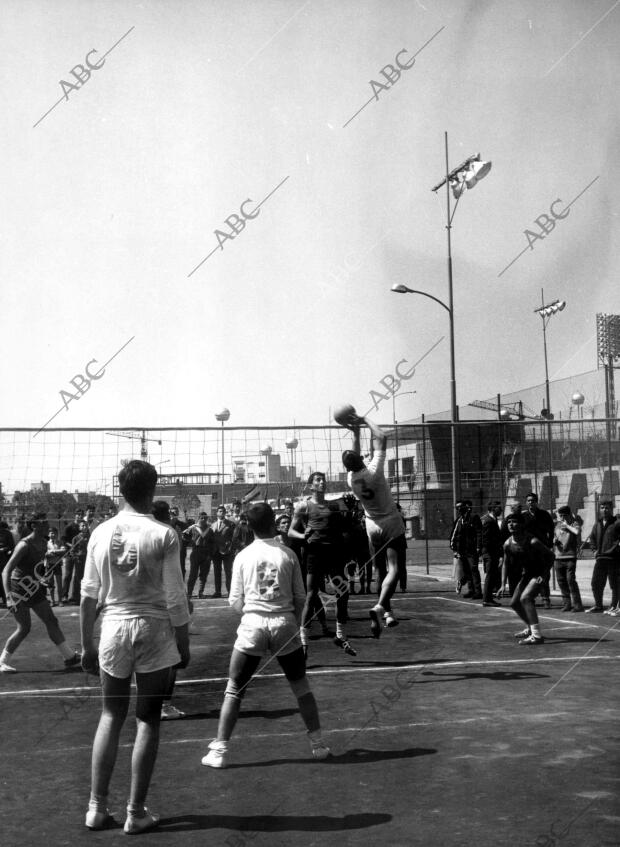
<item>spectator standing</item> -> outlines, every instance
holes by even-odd
[[[62,596],[60,599],[61,606],[69,602],[69,593],[74,572],[75,562],[71,555],[73,541],[80,532],[80,523],[84,518],[84,509],[78,508],[75,512],[74,521],[66,525],[61,541],[63,545],[66,549],[66,553],[62,563]]]
[[[184,538],[190,541],[192,545],[190,555],[190,570],[187,583],[188,598],[191,598],[197,578],[199,582],[199,599],[203,599],[206,584],[208,577],[215,548],[215,540],[213,530],[209,526],[207,512],[200,512],[197,523],[189,527],[183,534]]]
[[[450,540],[450,546],[455,556],[456,592],[460,593],[462,587],[466,585],[466,592],[461,595],[465,598],[483,599],[481,579],[478,564],[481,550],[482,528],[479,516],[472,514],[472,504],[470,500],[462,500],[456,504],[457,510],[457,517],[453,525]]]
[[[503,552],[500,528],[498,519],[502,511],[501,503],[497,500],[488,502],[487,512],[481,519],[481,553],[485,577],[484,581],[482,605],[486,607],[502,605],[495,600],[493,594],[499,589],[501,580],[500,564]]]
[[[581,528],[573,515],[569,506],[563,506],[558,511],[558,520],[555,525],[553,545],[555,552],[555,571],[557,582],[561,592],[564,604],[561,611],[583,612],[584,610],[576,577],[577,552],[581,544]]]
[[[613,505],[611,501],[606,500],[599,503],[600,515],[590,534],[589,539],[590,546],[595,550],[595,561],[591,581],[591,586],[594,599],[594,605],[586,610],[587,613],[598,613],[604,611],[603,600],[605,586],[608,579],[611,591],[611,601],[607,613],[617,616],[619,606],[618,584],[620,565],[620,524],[613,514]]]
[[[65,549],[61,544],[58,537],[58,530],[51,527],[48,534],[47,551],[45,558],[46,584],[49,588],[53,607],[60,603],[62,595],[62,559]]]
[[[213,598],[222,598],[221,588],[222,566],[224,571],[226,591],[230,593],[231,576],[233,560],[232,549],[232,538],[235,525],[231,520],[226,517],[226,510],[224,505],[219,505],[216,514],[216,519],[213,524],[214,542],[213,562],[215,590]]]

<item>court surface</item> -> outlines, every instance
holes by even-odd
[[[147,804],[163,816],[160,829],[138,837],[148,845],[253,845],[334,845],[436,845],[458,847],[495,845],[585,847],[620,845],[620,742],[619,698],[620,620],[599,615],[561,613],[557,596],[552,611],[539,610],[545,645],[521,648],[512,636],[521,626],[509,608],[487,609],[456,596],[450,582],[423,575],[409,567],[409,592],[396,595],[394,607],[402,623],[376,641],[370,637],[366,597],[352,597],[349,632],[358,657],[347,657],[313,627],[308,669],[333,757],[325,762],[313,762],[294,699],[275,661],[269,662],[248,691],[231,748],[231,767],[216,771],[199,764],[215,732],[237,618],[224,599],[196,601],[191,665],[180,676],[173,703],[188,714],[184,719],[162,724],[160,751]],[[97,680],[78,671],[63,671],[59,655],[35,619],[31,634],[14,658],[19,674],[0,676],[2,845],[109,845],[125,838],[121,830],[129,782],[129,758],[135,726],[127,720],[110,794],[110,807],[120,825],[95,834],[82,825],[89,794],[90,748],[99,712]],[[78,647],[79,633],[76,607],[56,609],[67,638]],[[13,628],[10,617],[0,621],[2,643]]]

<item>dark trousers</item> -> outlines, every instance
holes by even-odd
[[[62,600],[69,600],[69,591],[71,587],[71,599],[78,604],[80,603],[80,588],[85,566],[85,556],[70,556],[63,559],[62,566]]]
[[[591,586],[595,604],[598,608],[603,606],[603,597],[606,581],[609,580],[611,592],[611,606],[614,607],[618,605],[618,587],[620,563],[614,559],[600,557],[596,559],[592,575]]]
[[[483,591],[483,602],[492,602],[494,593],[500,588],[501,579],[501,574],[499,564],[500,558],[499,554],[485,553],[482,554],[482,559],[485,577]]]
[[[556,559],[554,565],[556,578],[563,600],[565,606],[571,608],[582,608],[582,601],[578,584],[576,578],[576,559]]]
[[[224,570],[226,591],[230,594],[230,589],[233,559],[232,554],[223,554],[215,551],[212,558],[213,562],[214,577],[215,593],[220,595],[222,586],[221,583],[221,575],[222,565]]]
[[[478,558],[474,555],[455,553],[456,563],[457,578],[463,585],[467,585],[467,593],[463,594],[464,597],[478,597],[482,596],[482,587],[481,578],[478,565]]]
[[[190,553],[190,567],[187,585],[188,596],[191,597],[194,589],[197,578],[199,581],[199,593],[203,594],[210,569],[211,563],[210,556],[199,551],[194,547]]]

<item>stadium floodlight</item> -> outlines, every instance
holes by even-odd
[[[596,317],[597,319],[597,350],[599,359],[604,361],[620,357],[620,315],[598,313]]]

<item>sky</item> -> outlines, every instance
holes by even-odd
[[[450,169],[477,152],[493,163],[489,175],[461,197],[452,222],[457,400],[460,405],[544,381],[541,319],[533,310],[545,300],[564,299],[568,306],[548,323],[549,372],[556,379],[596,368],[595,314],[620,311],[618,291],[618,102],[620,3],[606,0],[508,2],[301,0],[160,0],[129,2],[4,0],[0,8],[2,79],[2,339],[3,427],[96,427],[218,426],[213,415],[226,406],[236,427],[329,423],[329,409],[348,401],[365,413],[385,378],[416,369],[401,384],[395,414],[400,421],[450,408],[448,312],[429,298],[389,291],[398,282],[448,301],[445,191],[430,191],[445,173],[444,133],[448,132]],[[69,382],[87,369],[98,375],[81,394]],[[385,399],[376,410],[378,420],[391,421],[392,402]]]

